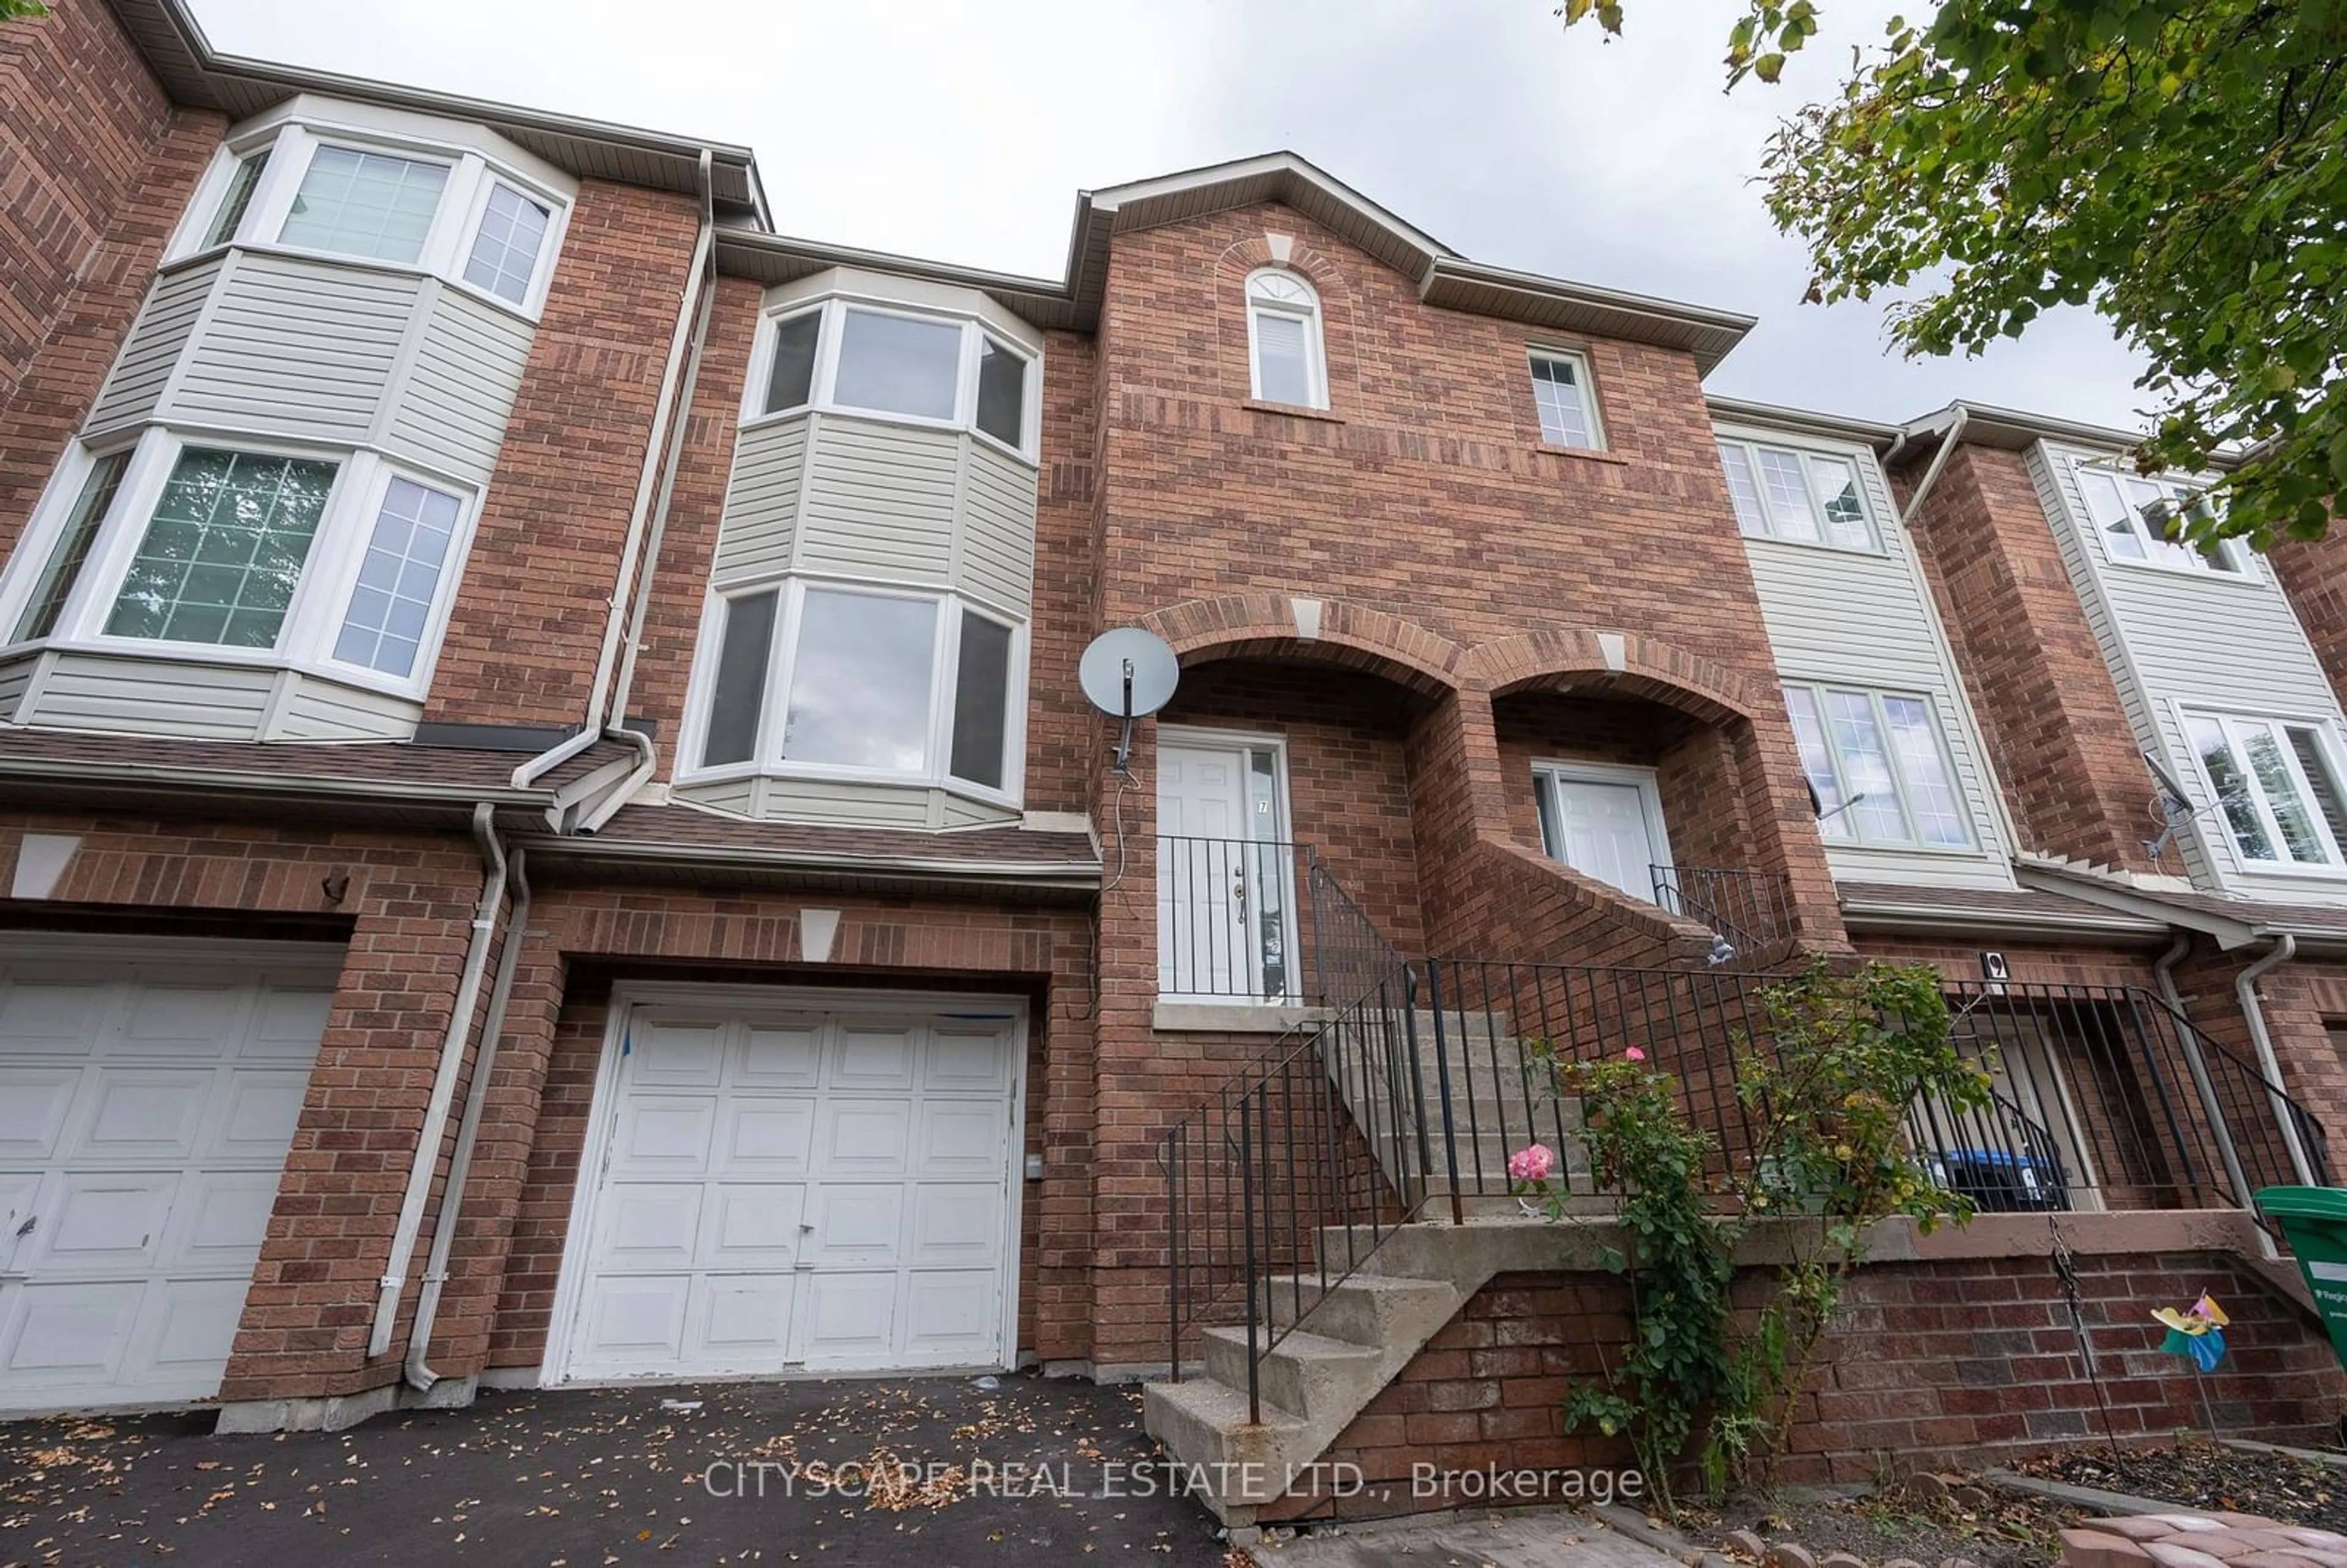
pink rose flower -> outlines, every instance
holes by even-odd
[[[1647,1053],[1641,1048],[1633,1045],[1625,1050],[1624,1054],[1627,1060],[1634,1062],[1643,1062],[1647,1059]]]
[[[1543,1144],[1535,1143],[1516,1153],[1508,1161],[1507,1169],[1511,1179],[1519,1182],[1536,1182],[1544,1180],[1553,1169],[1555,1157],[1553,1151]]]

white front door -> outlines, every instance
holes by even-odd
[[[333,985],[313,964],[269,968],[248,961],[142,962],[134,958],[79,962],[65,958],[0,961],[0,1411],[188,1401],[219,1392],[332,1000]]]
[[[1300,995],[1295,916],[1297,868],[1293,846],[1285,842],[1286,807],[1276,751],[1272,747],[1174,740],[1161,743],[1158,764],[1159,859],[1157,897],[1161,998],[1229,1001],[1289,1002]]]
[[[1015,1292],[1017,1013],[978,998],[967,1006],[716,1012],[686,1005],[629,1008],[601,1101],[604,1134],[595,1167],[582,1173],[583,1217],[565,1255],[577,1304],[559,1377],[586,1379],[1006,1366],[1013,1350],[1005,1335]]]
[[[1544,827],[1552,855],[1578,871],[1651,903],[1656,898],[1651,866],[1667,860],[1667,852],[1656,840],[1649,792],[1637,782],[1573,774],[1544,774],[1539,782],[1547,794]]]

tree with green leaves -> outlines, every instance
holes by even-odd
[[[1975,354],[2059,303],[2091,306],[2154,366],[2137,384],[2159,403],[2156,427],[2137,456],[2146,471],[2201,471],[2239,460],[2180,526],[2194,536],[2240,535],[2259,544],[2322,535],[2347,485],[2347,0],[1943,0],[1925,20],[1893,19],[1881,45],[1852,50],[1852,72],[1835,98],[1802,108],[1780,124],[1764,157],[1768,204],[1778,225],[1809,247],[1812,302],[1901,294],[1889,313],[1892,341],[1910,354]],[[1777,81],[1788,56],[1819,36],[1815,0],[1752,0],[1728,37],[1727,82]],[[1618,33],[1625,24],[1621,0],[1563,0],[1562,16]]]
[[[47,7],[38,0],[0,0],[0,22],[47,15]]]

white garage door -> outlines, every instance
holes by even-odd
[[[887,1009],[712,1014],[645,1004],[630,1007],[604,1085],[565,1267],[573,1319],[558,1376],[585,1379],[1006,1365],[1014,1277],[1019,1015],[1004,1004],[911,1011],[901,1002]]]
[[[270,969],[251,963],[109,960],[100,969],[63,958],[26,958],[16,941],[0,962],[0,1411],[178,1401],[218,1393],[333,996],[332,972],[311,964]]]

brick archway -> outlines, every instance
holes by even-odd
[[[1664,641],[1632,632],[1553,628],[1477,645],[1467,652],[1462,673],[1494,697],[1524,691],[1603,691],[1655,701],[1716,726],[1753,719],[1756,704],[1745,680],[1725,665]]]
[[[1299,660],[1357,670],[1387,679],[1427,697],[1437,697],[1460,687],[1466,651],[1460,645],[1422,626],[1350,601],[1258,591],[1184,602],[1142,616],[1137,623],[1165,639],[1185,663],[1245,658]]]

